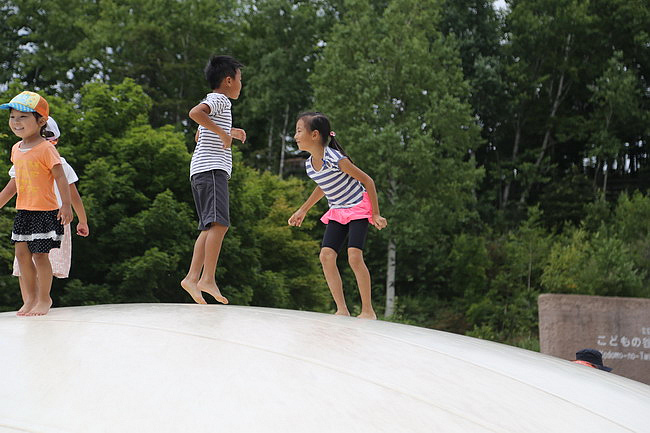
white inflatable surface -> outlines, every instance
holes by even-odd
[[[434,432],[455,433],[650,432],[650,387],[615,375],[540,354],[490,342],[417,327],[307,312],[218,305],[131,304],[53,309],[46,317],[19,318],[13,313],[0,313],[0,432],[74,433],[111,432],[121,433],[284,432]]]

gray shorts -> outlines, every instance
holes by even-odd
[[[191,178],[191,183],[192,191],[199,219],[198,230],[208,230],[211,223],[217,223],[226,226],[230,226],[229,210],[228,174],[222,170],[213,170],[194,174]]]

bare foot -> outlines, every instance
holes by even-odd
[[[16,314],[18,316],[26,316],[29,311],[34,307],[35,303],[34,301],[26,301],[22,307],[20,308]]]
[[[335,315],[344,316],[350,316],[350,314],[348,310],[337,310],[335,314]]]
[[[25,313],[26,316],[41,316],[46,315],[51,307],[52,303],[52,298],[47,299],[42,301],[38,301],[34,306],[29,312]]]
[[[377,318],[375,312],[372,310],[368,312],[363,312],[363,311],[356,317],[364,319],[376,320]]]
[[[223,304],[228,304],[229,302],[227,298],[222,295],[219,289],[216,284],[212,284],[204,285],[199,282],[196,286],[201,290],[199,291],[205,292],[209,294],[214,297],[217,301]]]
[[[197,287],[197,283],[190,280],[186,278],[181,281],[181,285],[190,295],[194,301],[198,304],[207,304],[207,303],[202,296],[201,291]]]

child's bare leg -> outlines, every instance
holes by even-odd
[[[207,230],[203,230],[199,235],[195,243],[191,264],[187,275],[181,282],[181,286],[187,291],[195,302],[201,304],[207,304],[197,286],[200,277],[205,255],[205,246],[207,235]]]
[[[33,307],[36,301],[36,294],[35,286],[32,286],[30,291],[30,288],[26,286],[22,276],[18,276],[21,295],[23,301],[23,305],[16,314],[18,316],[25,316]]]
[[[203,272],[197,284],[198,289],[211,295],[219,302],[224,304],[228,304],[228,299],[222,295],[216,283],[215,278],[216,269],[222,243],[228,228],[229,227],[216,223],[212,223],[207,231],[205,246],[205,250],[203,266]]]
[[[343,292],[342,281],[336,263],[338,254],[334,249],[327,247],[322,247],[320,254],[320,260],[323,268],[323,272],[329,288],[337,307],[336,315],[342,315],[349,316],[350,314],[347,308]]]
[[[369,272],[363,258],[363,250],[356,248],[348,248],[348,255],[349,263],[355,275],[361,297],[362,307],[361,313],[358,318],[376,319],[376,315],[372,306],[371,291],[371,281]]]
[[[32,260],[32,254],[29,250],[27,242],[16,242],[15,247],[16,255],[21,273],[19,280],[22,298],[24,303],[17,313],[18,316],[26,316],[36,303],[36,269]]]
[[[52,270],[49,258],[49,254],[45,253],[33,253],[33,259],[36,270],[37,301],[33,308],[26,314],[29,316],[39,316],[47,314],[52,304],[52,300],[50,295],[52,280]]]

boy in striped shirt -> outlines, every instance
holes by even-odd
[[[201,232],[195,243],[191,264],[187,276],[181,281],[181,285],[198,304],[206,304],[201,292],[206,292],[222,303],[227,304],[228,300],[221,293],[215,281],[215,273],[222,242],[230,224],[229,209],[228,180],[232,170],[232,157],[231,146],[233,138],[245,143],[246,135],[244,129],[232,128],[231,99],[238,99],[242,87],[241,76],[242,64],[230,56],[213,56],[205,67],[205,75],[212,90],[203,101],[190,110],[189,117],[199,124],[197,144],[191,160],[190,169],[190,180],[199,220],[198,228]]]

